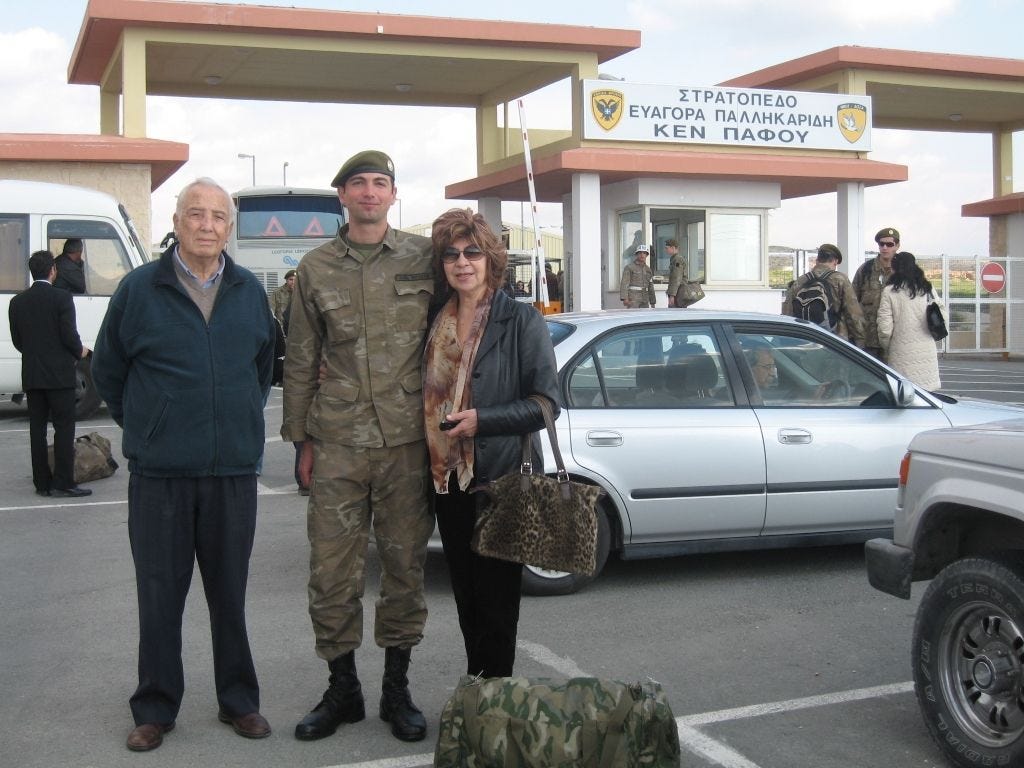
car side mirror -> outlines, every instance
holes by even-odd
[[[895,384],[895,396],[898,407],[904,408],[912,406],[916,398],[916,391],[915,387],[911,381],[901,377],[896,379]]]

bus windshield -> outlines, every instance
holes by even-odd
[[[227,250],[237,263],[253,272],[269,293],[284,283],[284,273],[296,267],[305,253],[334,238],[345,221],[345,214],[335,190],[281,188],[251,188],[238,191],[233,196],[237,209],[237,220]]]

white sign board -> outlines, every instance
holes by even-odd
[[[861,152],[871,150],[871,98],[866,96],[705,86],[695,87],[644,84],[599,80],[584,80],[583,87],[583,139],[591,140],[713,144],[733,146],[844,150]]]

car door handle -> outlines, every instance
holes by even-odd
[[[780,429],[778,432],[778,438],[779,442],[785,445],[804,444],[810,444],[812,441],[812,435],[808,430],[802,429]]]
[[[620,446],[623,442],[621,433],[611,431],[589,431],[586,436],[586,441],[588,445],[593,447]]]

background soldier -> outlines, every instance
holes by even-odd
[[[669,280],[667,290],[668,306],[683,308],[685,305],[678,302],[676,297],[680,287],[688,280],[688,266],[686,257],[680,253],[679,245],[677,239],[668,239],[665,243],[665,249],[670,258],[670,265]]]
[[[372,524],[381,566],[381,582],[374,623],[375,642],[386,650],[380,714],[396,738],[412,742],[426,737],[426,720],[410,698],[407,675],[411,650],[421,639],[427,613],[422,584],[427,545],[435,524],[428,508],[428,461],[424,433],[421,367],[429,304],[434,288],[430,239],[389,229],[386,215],[396,199],[394,164],[384,152],[364,151],[348,159],[332,182],[350,219],[333,240],[305,255],[300,263],[290,314],[288,353],[285,361],[283,439],[303,442],[299,471],[301,482],[310,486],[308,533],[311,547],[309,599],[318,655],[329,663],[329,686],[319,704],[295,728],[295,737],[305,741],[331,736],[340,724],[365,718],[363,697],[353,654],[362,641],[365,557]],[[323,381],[317,384],[322,359],[325,371]]]
[[[650,252],[650,246],[643,244],[636,246],[634,261],[626,264],[623,270],[620,282],[620,298],[626,308],[650,308],[655,306],[656,298],[653,283],[653,272],[647,264],[646,260]]]
[[[900,233],[894,228],[888,227],[878,231],[875,236],[875,241],[878,246],[879,252],[876,258],[861,265],[857,270],[852,280],[852,284],[863,311],[865,323],[865,350],[881,361],[883,354],[877,331],[877,315],[883,287],[892,273],[892,259],[899,249],[900,243]]]
[[[296,278],[296,272],[294,269],[286,272],[284,279],[284,284],[278,288],[271,294],[270,301],[271,308],[275,317],[280,324],[285,334],[287,335],[288,329],[288,316],[287,312],[293,295]]]
[[[794,305],[794,299],[800,291],[810,280],[810,276],[819,277],[824,276],[831,287],[835,303],[834,310],[837,322],[834,332],[838,335],[849,340],[859,347],[864,347],[864,322],[863,313],[850,281],[845,275],[836,269],[843,259],[840,249],[832,244],[823,244],[818,249],[816,266],[810,272],[803,275],[790,285],[783,303],[782,313],[794,317],[800,316]]]

